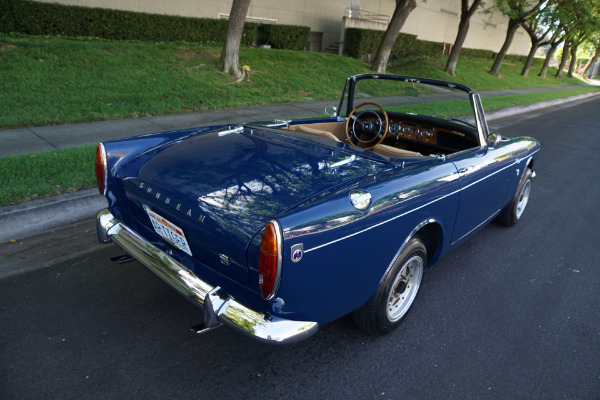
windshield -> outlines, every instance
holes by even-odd
[[[372,76],[366,77],[360,75],[351,79],[356,78],[354,85],[349,85],[342,100],[341,115],[348,116],[354,108],[364,103],[374,103],[380,105],[389,113],[406,113],[434,117],[462,123],[475,128],[475,116],[470,97],[471,90],[458,84],[451,88],[449,83],[408,78],[399,79],[399,77],[380,75],[376,78]],[[361,110],[368,109],[369,105],[365,108],[361,107]]]

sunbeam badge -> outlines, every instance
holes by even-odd
[[[298,262],[302,259],[303,255],[303,245],[301,242],[300,244],[296,244],[291,247],[291,258],[292,262]]]

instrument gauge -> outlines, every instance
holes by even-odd
[[[392,123],[391,125],[390,123],[389,129],[390,133],[396,135],[400,132],[401,129],[401,125],[397,123]]]

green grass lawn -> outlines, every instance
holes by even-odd
[[[24,202],[40,197],[70,192],[80,189],[94,186],[96,181],[94,173],[95,146],[91,145],[64,149],[45,152],[5,157],[0,158],[0,206]]]
[[[264,104],[326,99],[338,99],[346,78],[351,75],[370,72],[368,65],[358,60],[324,53],[251,48],[241,49],[240,62],[252,68],[250,79],[234,85],[232,76],[222,74],[218,67],[221,47],[203,46],[186,43],[154,43],[95,40],[80,40],[50,37],[12,36],[0,33],[0,129],[93,121],[218,109]],[[553,77],[551,70],[546,79],[538,78],[534,68],[528,79],[518,75],[522,66],[505,64],[501,71],[504,78],[500,79],[487,74],[492,60],[459,59],[456,79],[443,71],[445,57],[438,58],[416,61],[398,68],[390,67],[392,73],[455,81],[479,90],[564,85],[585,83],[577,78],[559,80]]]
[[[74,39],[0,34],[0,129],[125,118],[275,103],[339,98],[346,78],[351,75],[370,72],[368,65],[358,60],[322,53],[265,49],[241,49],[240,62],[253,68],[249,80],[235,84],[231,75],[222,74],[218,67],[220,47],[178,43],[115,42],[96,39]],[[84,146],[47,152],[0,158],[0,206],[22,202],[36,198],[94,186],[94,146]],[[537,70],[533,68],[528,79],[520,76],[521,65],[504,64],[501,70],[502,79],[488,75],[492,60],[460,59],[455,79],[442,70],[446,59],[440,56],[403,64],[398,67],[390,66],[391,73],[455,81],[479,90],[582,84],[586,82],[577,78],[555,79],[551,70],[545,80],[536,76]],[[483,99],[484,107],[489,110],[561,97],[596,89],[586,88]],[[448,113],[452,113],[452,104],[448,104]]]
[[[70,40],[61,38],[15,37],[0,34],[0,85],[3,89],[0,99],[0,128],[7,128],[93,121],[228,108],[280,102],[305,101],[307,97],[318,99],[338,98],[347,76],[368,71],[367,65],[352,59],[323,53],[258,49],[241,49],[241,62],[253,68],[249,79],[237,84],[233,84],[233,77],[220,72],[218,66],[221,47],[186,44]]]

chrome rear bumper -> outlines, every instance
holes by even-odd
[[[218,321],[258,340],[270,343],[292,343],[308,338],[318,330],[318,323],[307,321],[296,321],[283,319],[275,316],[269,316],[251,309],[238,302],[219,287],[214,287],[203,281],[181,264],[116,219],[107,208],[99,212],[96,217],[98,238],[102,243],[114,242],[121,247],[143,265],[152,271],[180,293],[204,309],[206,327],[215,326]]]

